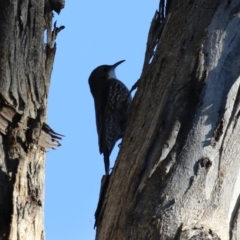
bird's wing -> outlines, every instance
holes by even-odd
[[[126,111],[123,104],[127,104],[121,100],[128,97],[129,91],[125,85],[121,81],[114,79],[109,79],[106,84],[106,88],[105,88],[103,93],[104,97],[103,106],[99,108],[102,110],[98,117],[100,125],[99,138],[99,145],[100,153],[108,151],[109,156],[110,155],[115,144],[117,140],[121,138],[121,131],[122,131],[120,122],[122,117],[122,112]]]
[[[104,123],[105,107],[107,103],[107,97],[108,96],[104,95],[100,102],[95,101],[95,105],[96,123],[98,135],[99,149],[101,155],[103,152],[103,147],[101,143],[102,135],[102,134],[104,131],[103,129],[105,124]]]

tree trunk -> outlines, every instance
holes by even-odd
[[[240,126],[239,118],[240,114],[240,34],[239,30],[240,22],[240,4],[238,0],[220,1],[180,0],[170,0],[167,6],[167,17],[161,23],[161,16],[158,11],[155,15],[150,29],[144,66],[139,88],[134,99],[127,128],[118,158],[100,206],[96,220],[97,230],[96,239],[102,240],[109,239],[184,239],[228,239],[235,240],[240,239],[240,140],[239,136]]]
[[[57,140],[59,137],[52,129],[45,124],[46,116],[47,99],[51,74],[56,47],[54,43],[56,35],[63,27],[58,28],[55,26],[52,33],[52,11],[50,2],[47,0],[30,0],[16,1],[0,0],[0,7],[0,124],[0,239],[21,240],[44,240],[44,227],[43,223],[45,148],[48,147],[53,148],[59,145]],[[44,30],[47,30],[47,43],[44,45]]]

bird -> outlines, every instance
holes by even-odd
[[[121,60],[112,65],[103,65],[99,66],[92,71],[89,77],[88,81],[90,89],[92,95],[94,100],[95,110],[96,124],[98,136],[98,142],[100,154],[103,154],[106,175],[109,175],[109,171],[110,155],[117,141],[122,138],[125,131],[128,117],[130,110],[132,99],[131,95],[128,89],[123,82],[117,79],[115,72],[116,67],[126,60]]]

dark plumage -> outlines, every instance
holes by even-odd
[[[127,119],[132,99],[128,89],[121,81],[117,79],[114,71],[116,67],[124,61],[124,60],[116,63],[112,65],[102,65],[93,70],[89,78],[89,84],[92,95],[94,99],[97,129],[98,135],[99,150],[101,154],[103,153],[104,157],[105,171],[107,176],[109,173],[109,157],[113,149],[116,142],[123,136],[126,126]]]
[[[65,0],[50,0],[50,2],[52,10],[53,10],[59,14],[60,14],[61,10],[64,8],[65,4]]]

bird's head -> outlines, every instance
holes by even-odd
[[[126,60],[121,60],[112,65],[103,65],[99,66],[93,70],[91,74],[90,75],[89,79],[89,83],[102,80],[106,80],[112,78],[117,79],[115,72],[116,67],[125,61]]]

